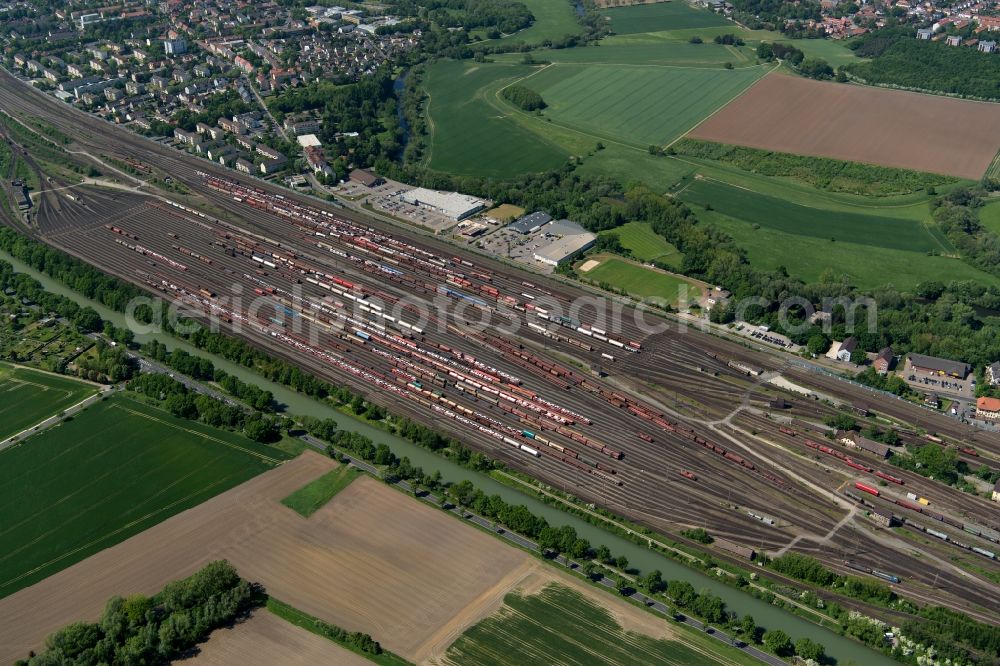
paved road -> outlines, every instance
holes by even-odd
[[[541,549],[536,542],[498,526],[495,522],[461,508],[449,505],[450,512],[495,534],[515,545],[534,552],[541,553]],[[637,591],[628,596],[633,600],[652,609],[667,618],[672,618],[702,632],[705,628],[704,623],[682,614],[674,615],[665,603]],[[764,663],[774,666],[787,666],[787,662],[773,655],[764,652],[751,645],[740,642],[734,645],[738,649]],[[349,464],[376,476],[380,476],[379,471],[376,467],[343,451],[338,449],[339,453],[349,460]],[[576,571],[581,570],[581,564],[564,556],[560,555],[549,559],[569,570]],[[724,644],[733,645],[736,639],[720,629],[714,628],[709,635]],[[304,435],[300,438],[311,446],[321,451],[326,451],[326,444],[310,435]],[[441,509],[441,501],[432,494],[425,493],[419,498],[431,505]],[[596,583],[616,591],[616,581],[602,575]],[[403,480],[394,484],[412,495],[413,487]]]
[[[48,418],[0,442],[0,451],[10,447],[27,438],[52,426],[57,424],[66,418],[79,412],[88,406],[100,400],[119,388],[114,386],[104,386],[99,388],[98,392],[67,408],[59,413]]]

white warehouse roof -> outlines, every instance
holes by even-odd
[[[484,209],[489,203],[485,200],[454,192],[442,192],[421,188],[417,188],[401,194],[401,199],[406,203],[423,206],[434,210],[451,219],[460,220]]]
[[[298,144],[303,147],[317,146],[321,146],[321,142],[316,136],[315,134],[305,134],[297,137]]]

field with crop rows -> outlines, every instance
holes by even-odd
[[[238,435],[178,418],[120,394],[93,405],[70,420],[42,432],[0,453],[0,542],[7,545],[0,553],[0,598],[10,594],[230,488],[281,462],[286,456]]]
[[[732,26],[735,32],[739,27],[723,17],[712,12],[694,8],[682,0],[607,9],[601,13],[610,19],[611,30],[620,35],[684,29]]]
[[[96,391],[96,386],[70,378],[0,363],[0,441],[42,421],[66,408],[79,402]]]
[[[551,664],[584,664],[626,666],[750,663],[750,658],[734,653],[731,658],[703,650],[696,646],[682,644],[665,636],[626,631],[610,612],[576,590],[557,584],[552,584],[533,595],[509,594],[498,612],[466,631],[447,652],[445,662],[457,666],[477,666],[510,664],[547,666]]]

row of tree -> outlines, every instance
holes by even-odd
[[[75,622],[47,637],[44,651],[18,662],[18,666],[52,666],[64,664],[166,664],[208,636],[213,629],[229,624],[247,612],[255,603],[254,590],[248,582],[241,579],[234,568],[227,561],[214,561],[188,578],[170,583],[155,597],[135,595],[126,598],[114,597],[108,601],[98,622]]]

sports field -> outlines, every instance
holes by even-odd
[[[96,386],[73,379],[4,363],[0,363],[0,441],[22,431],[79,402],[96,391]]]
[[[347,465],[342,465],[307,484],[282,500],[282,504],[292,509],[304,517],[308,517],[325,504],[358,477],[362,474],[358,469]]]
[[[629,250],[636,259],[643,262],[648,262],[654,260],[673,266],[678,266],[683,258],[679,250],[661,236],[654,232],[649,223],[635,221],[601,233],[617,236],[624,247]]]
[[[683,644],[671,639],[665,619],[633,632],[625,630],[604,603],[600,604],[578,591],[559,584],[551,584],[535,594],[508,594],[498,612],[466,631],[445,654],[445,663],[457,666],[519,664],[545,666],[553,664],[600,664],[628,666],[664,665],[753,663],[751,659],[732,649],[723,656],[718,650],[706,650],[696,643]]]
[[[684,29],[724,26],[732,26],[734,32],[739,32],[739,27],[718,14],[704,9],[693,8],[684,0],[672,0],[674,1],[607,9],[601,12],[610,20],[610,26],[615,33],[621,35]]]
[[[899,91],[810,80],[789,75],[775,75],[763,79],[692,132],[693,138],[804,155],[814,155],[942,174],[977,180],[983,175],[1000,148],[1000,117],[996,104]]]
[[[282,462],[286,456],[241,436],[177,418],[143,404],[123,393],[93,405],[73,418],[0,453],[0,544],[0,598],[17,591],[240,483]]]
[[[606,283],[615,288],[620,289],[635,297],[664,299],[668,304],[675,304],[683,297],[688,302],[696,302],[702,291],[687,280],[616,257],[590,257],[601,260],[600,265],[580,274],[586,279],[599,284]]]

